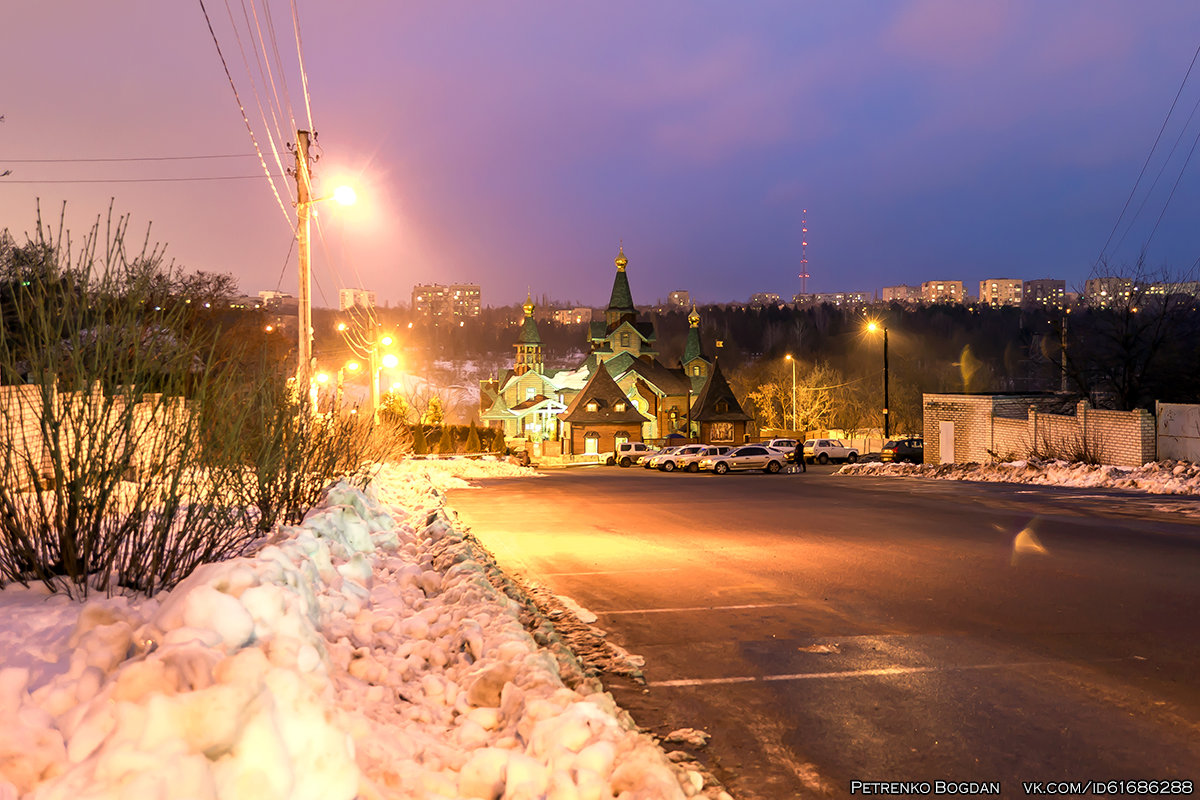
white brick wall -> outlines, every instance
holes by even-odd
[[[1046,398],[1036,395],[928,395],[924,396],[925,463],[940,463],[941,444],[940,440],[941,422],[953,422],[955,431],[954,460],[959,463],[1034,457],[1085,458],[1116,466],[1137,466],[1156,459],[1154,417],[1143,409],[1126,412],[1092,409],[1085,401],[1078,404],[1075,415],[1061,415],[1038,412],[1036,406]]]

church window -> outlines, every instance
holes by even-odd
[[[599,451],[599,441],[600,437],[599,433],[593,431],[586,434],[585,439],[585,454],[597,454]]]
[[[693,365],[692,372],[693,376],[699,376],[701,373],[701,369],[699,365]]]
[[[586,405],[586,410],[590,412],[594,412],[598,411],[599,407],[599,403],[595,400],[590,400]]]
[[[729,409],[729,403],[725,400],[719,400],[715,405],[715,409],[716,413],[721,414],[728,413]]]
[[[614,410],[618,412],[624,412],[626,409],[626,403],[622,402],[619,402],[614,405]]]
[[[535,395],[535,387],[526,387],[525,394],[525,399],[528,400],[532,399]]]
[[[630,346],[630,334],[627,332],[622,332],[620,338],[620,342],[621,346],[626,347]]]

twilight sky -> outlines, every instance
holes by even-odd
[[[1103,252],[1115,267],[1131,264],[1145,244],[1150,267],[1190,270],[1200,256],[1200,155],[1183,168],[1200,132],[1200,63],[1191,76],[1117,233],[1108,241],[1200,42],[1200,4],[1192,0],[982,0],[717,2],[710,0],[471,3],[297,0],[313,120],[323,155],[315,173],[322,194],[349,180],[359,189],[356,207],[321,204],[322,235],[314,245],[314,304],[335,307],[337,287],[365,285],[389,303],[407,303],[414,283],[478,282],[488,306],[519,302],[527,291],[597,307],[607,303],[618,242],[624,240],[635,301],[646,304],[682,288],[704,303],[744,299],[758,290],[790,296],[800,290],[801,210],[808,209],[810,292],[862,290],[932,279],[963,279],[973,294],[980,279],[1058,277],[1079,286]],[[115,206],[187,268],[232,272],[245,292],[296,289],[290,182],[279,180],[286,217],[264,176],[198,2],[5,0],[6,43],[0,50],[0,173],[0,223],[20,239],[34,227],[36,202],[55,220],[65,199],[69,228],[80,233],[115,199]],[[279,174],[271,148],[308,123],[290,7],[284,0],[203,1],[268,164]],[[243,8],[272,23],[280,61],[271,63],[280,103],[259,71]],[[239,180],[137,182],[133,178],[256,176]],[[227,155],[240,157],[155,161],[63,161]],[[282,107],[278,126],[265,127],[255,94],[268,115]]]

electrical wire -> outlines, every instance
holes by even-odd
[[[302,40],[300,31],[299,14],[296,0],[291,0],[291,10],[301,78],[302,89],[308,121],[309,129],[313,131],[313,123],[307,71],[304,60]]]
[[[171,177],[147,178],[108,178],[86,179],[46,179],[42,180],[34,179],[4,180],[4,184],[68,184],[91,183],[132,183],[177,182],[212,181],[258,179],[271,179],[269,175],[254,174],[255,175],[201,176]]]
[[[246,114],[244,106],[238,93],[226,60],[222,52],[208,13],[203,0],[198,0],[215,47],[234,95],[239,109],[264,172],[269,181],[278,204],[290,228],[291,225],[291,215],[284,204],[274,180],[274,176],[270,172],[252,127]]]
[[[1150,186],[1146,191],[1138,208],[1129,221],[1121,237],[1114,246],[1114,250],[1119,250],[1128,235],[1132,230],[1136,221],[1141,215],[1172,159],[1197,113],[1200,108],[1200,99],[1198,99],[1187,119],[1181,128],[1170,150],[1164,159]]]
[[[1104,258],[1110,244],[1136,192],[1176,106],[1184,88],[1200,54],[1200,45],[1198,45],[1183,79],[1179,87],[1151,148],[1127,199],[1092,269],[1093,277]]]
[[[256,155],[252,153],[241,153],[237,154],[193,155],[184,156],[124,157],[90,158],[76,158],[2,159],[6,163],[30,164],[43,163],[105,163],[128,162],[149,162],[210,159],[241,158],[252,158]]]
[[[290,134],[285,137],[279,124],[279,120],[274,107],[271,108],[270,121],[262,100],[239,29],[228,0],[224,0],[233,33],[243,59],[243,63],[250,81],[251,89],[274,157],[281,174],[286,174],[287,170],[280,154],[282,143],[290,140]],[[263,76],[263,67],[256,48],[255,57],[261,79]],[[243,16],[249,26],[249,19],[243,3]],[[289,199],[295,202],[296,198],[292,195],[290,184],[288,190]],[[275,134],[271,135],[272,123],[274,123]]]

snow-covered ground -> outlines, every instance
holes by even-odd
[[[597,683],[585,677],[570,653],[536,626],[537,644],[519,618],[529,612],[516,591],[471,539],[455,530],[442,511],[441,487],[462,485],[463,478],[532,474],[502,461],[461,461],[383,467],[367,493],[339,483],[299,527],[284,529],[251,556],[202,566],[171,592],[148,598],[113,597],[76,603],[38,588],[8,587],[0,596],[0,799],[85,800],[92,798],[484,798],[568,800],[682,798],[700,793],[701,776],[671,764],[655,742],[640,732]]]
[[[1155,494],[1170,494],[1187,495],[1200,494],[1200,465],[1174,461],[1152,462],[1136,468],[1109,466],[1097,466],[1057,460],[1041,461],[1019,461],[989,464],[967,464],[919,465],[863,462],[843,466],[838,473],[845,475],[884,475],[985,482],[1002,482],[1129,490]]]

